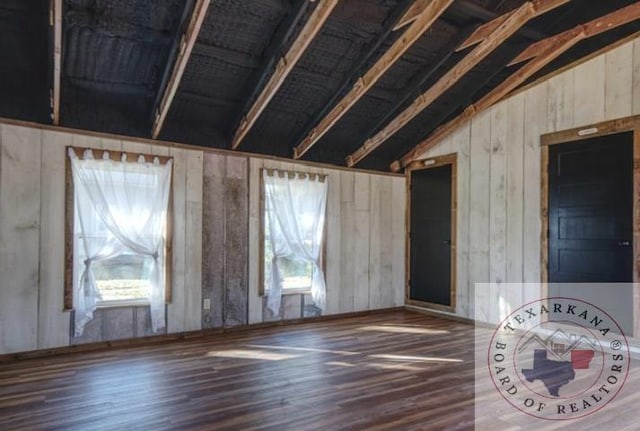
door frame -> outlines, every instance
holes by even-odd
[[[440,311],[455,313],[456,309],[457,283],[456,277],[457,239],[457,153],[450,154],[424,159],[410,163],[405,169],[406,183],[406,192],[407,202],[405,214],[405,224],[406,228],[405,243],[405,304]],[[450,251],[451,255],[450,274],[450,306],[428,302],[410,299],[411,267],[411,258],[410,254],[411,246],[411,176],[412,171],[429,169],[443,166],[451,165],[451,238]]]
[[[542,289],[541,293],[543,298],[548,297],[548,270],[549,258],[548,253],[549,239],[548,235],[549,223],[549,146],[559,144],[584,140],[592,138],[628,132],[633,132],[633,212],[632,216],[633,242],[633,278],[634,286],[633,290],[634,312],[633,320],[634,324],[634,336],[640,333],[640,283],[640,232],[640,115],[636,115],[619,119],[602,122],[542,135],[541,140],[541,275]]]

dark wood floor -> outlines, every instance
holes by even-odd
[[[143,347],[26,360],[0,365],[0,430],[62,429],[67,430],[185,430],[189,429],[234,430],[264,429],[295,430],[310,429],[319,430],[359,429],[366,430],[433,429],[461,430],[474,429],[472,328],[466,325],[410,312],[394,312],[324,322],[246,331]]]
[[[268,430],[473,430],[487,430],[496,431],[533,429],[525,415],[505,404],[490,383],[484,387],[474,380],[474,327],[465,324],[411,312],[400,311],[329,321],[242,331],[195,339],[89,353],[78,353],[0,364],[0,430]],[[621,393],[604,415],[594,415],[578,422],[536,420],[535,429],[638,430],[640,397],[640,368],[633,362],[629,379]],[[475,335],[481,344],[489,341],[492,330],[479,329]]]

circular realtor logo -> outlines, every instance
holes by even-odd
[[[580,418],[597,412],[609,403],[620,391],[628,375],[630,363],[629,346],[621,328],[612,317],[599,307],[584,301],[570,298],[552,297],[527,304],[512,313],[500,323],[493,335],[488,351],[488,370],[495,387],[507,402],[524,413],[541,419],[554,420],[566,420]]]

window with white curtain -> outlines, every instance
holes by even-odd
[[[72,298],[75,315],[75,336],[81,335],[85,326],[93,317],[93,313],[97,307],[132,305],[150,305],[152,330],[156,332],[165,327],[166,268],[167,258],[167,219],[171,177],[172,160],[168,159],[162,164],[157,156],[135,156],[98,150],[94,151],[68,148],[71,167],[73,191],[73,251]]]
[[[262,169],[263,191],[263,205],[262,224],[264,240],[262,246],[263,280],[263,292],[267,297],[267,306],[274,314],[278,314],[282,295],[289,293],[310,293],[317,307],[324,310],[326,293],[324,270],[324,240],[327,193],[326,175]]]

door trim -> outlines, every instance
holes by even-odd
[[[633,132],[633,212],[632,216],[633,242],[633,268],[634,336],[640,334],[640,283],[640,232],[640,115],[636,115],[619,119],[602,122],[580,127],[541,135],[541,266],[542,298],[548,297],[548,266],[549,262],[548,251],[549,240],[548,236],[549,220],[549,174],[548,170],[549,158],[549,146],[559,144],[584,140],[592,138],[628,132]]]
[[[405,304],[435,310],[455,313],[456,309],[457,283],[456,275],[457,243],[457,153],[433,157],[410,163],[405,169],[406,183],[406,192],[407,202],[405,216],[405,225],[406,229],[405,244]],[[410,254],[411,218],[411,173],[414,171],[439,167],[451,164],[451,240],[450,251],[451,255],[450,276],[450,306],[422,301],[410,299],[410,274],[411,258]]]

